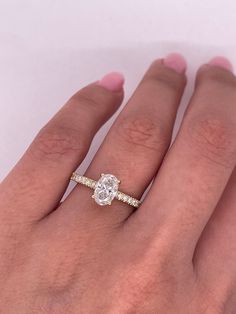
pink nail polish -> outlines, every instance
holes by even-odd
[[[166,67],[170,68],[178,73],[182,74],[183,73],[186,71],[187,65],[187,64],[184,58],[181,54],[176,53],[172,53],[168,55],[167,55],[165,59],[164,58],[163,63]]]
[[[124,83],[125,80],[123,74],[118,72],[113,72],[106,74],[97,84],[113,92],[119,92],[122,90]]]
[[[230,61],[226,58],[222,56],[219,56],[215,57],[207,63],[210,65],[217,66],[229,71],[233,72],[233,67]]]

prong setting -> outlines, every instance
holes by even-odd
[[[118,190],[119,185],[121,181],[117,179],[114,175],[102,173],[100,179],[97,181],[91,179],[80,175],[76,173],[72,173],[71,180],[86,186],[94,190],[92,197],[96,202],[98,204],[101,206],[107,205],[111,205],[113,200],[116,199],[137,208],[141,205],[141,201],[138,200]]]

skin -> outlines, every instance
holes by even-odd
[[[154,314],[159,313],[172,314],[233,314],[236,310],[236,170],[236,78],[230,69],[213,63],[201,66],[196,75],[196,82],[192,97],[173,145],[169,148],[177,109],[186,83],[186,77],[182,69],[169,67],[160,59],[153,62],[131,98],[118,117],[86,172],[87,176],[98,180],[101,172],[114,174],[121,180],[120,189],[139,199],[154,177],[153,183],[140,208],[135,212],[131,206],[114,200],[111,206],[99,207],[91,197],[93,191],[78,184],[64,202],[59,203],[68,185],[71,174],[83,160],[98,129],[115,111],[123,100],[123,89],[112,91],[96,82],[85,87],[75,94],[59,112],[39,133],[23,157],[0,186],[0,314],[68,314],[72,313],[87,314]]]

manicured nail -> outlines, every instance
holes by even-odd
[[[112,72],[107,74],[98,82],[98,86],[99,85],[113,92],[118,92],[122,90],[124,83],[125,80],[123,74],[122,74],[118,72]]]
[[[230,61],[226,58],[221,56],[216,56],[218,57],[215,57],[207,63],[210,65],[217,66],[227,70],[233,72],[233,67]]]
[[[172,53],[168,55],[167,55],[165,59],[164,58],[163,63],[166,67],[170,68],[178,73],[182,74],[183,73],[186,71],[187,65],[187,64],[184,57],[180,54],[176,53]]]

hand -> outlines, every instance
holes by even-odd
[[[123,101],[123,77],[116,73],[105,76],[101,81],[92,83],[75,94],[57,114],[39,133],[23,157],[0,186],[0,312],[6,314],[106,314],[157,314],[203,314],[236,313],[236,173],[234,169],[236,162],[236,79],[227,60],[218,57],[198,70],[194,92],[176,139],[168,151],[177,110],[186,82],[185,74],[186,64],[181,56],[173,54],[164,59],[156,60],[150,67],[131,98],[116,120],[88,169],[85,175],[96,180],[100,177],[100,173],[112,173],[121,180],[120,190],[139,199],[154,177],[156,177],[141,206],[136,210],[124,203],[114,200],[111,206],[98,206],[91,197],[93,190],[78,184],[64,202],[60,203],[72,173],[83,160],[98,129],[114,112]]]

